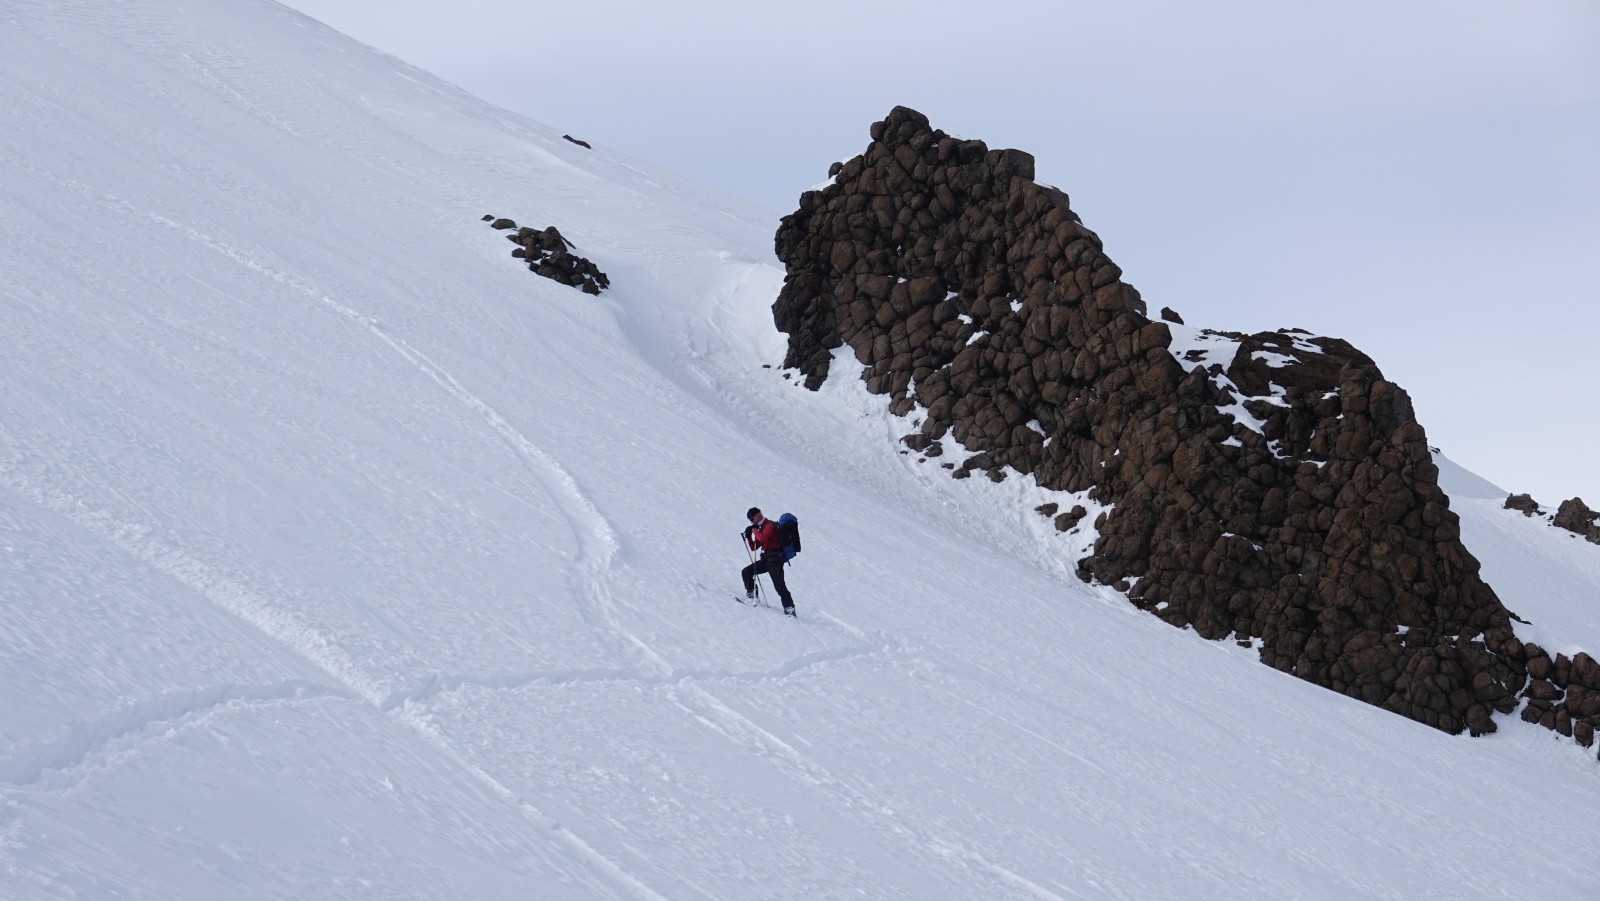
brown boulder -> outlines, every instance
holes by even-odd
[[[1554,526],[1565,529],[1581,536],[1592,542],[1600,543],[1600,514],[1587,507],[1579,496],[1561,502],[1552,522]]]
[[[1528,494],[1509,494],[1502,508],[1516,510],[1530,517],[1541,512],[1538,503]]]

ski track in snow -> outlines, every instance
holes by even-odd
[[[1040,898],[1060,897],[964,847],[958,840],[902,824],[892,809],[872,799],[831,774],[827,769],[730,707],[692,680],[692,674],[679,672],[651,646],[623,626],[616,612],[607,577],[618,546],[615,530],[560,464],[514,428],[497,412],[407,343],[393,339],[369,321],[367,326],[457,398],[483,415],[493,429],[506,439],[545,486],[568,521],[580,547],[581,595],[590,606],[590,618],[611,633],[643,674],[642,681],[665,682],[669,701],[716,733],[770,760],[777,768],[837,797],[845,806],[872,815],[909,843],[930,848],[939,856],[987,871],[1013,889],[1021,888]],[[818,652],[798,658],[777,670],[777,679],[819,661],[855,655],[848,649],[842,652]],[[735,674],[713,673],[710,678],[735,678]]]
[[[459,753],[419,711],[393,702],[394,695],[364,673],[334,641],[249,589],[220,577],[195,558],[148,537],[145,527],[114,523],[109,516],[89,509],[77,499],[47,493],[13,477],[11,487],[20,494],[64,516],[174,578],[323,670],[346,691],[412,729],[496,796],[516,806],[527,819],[555,833],[559,840],[629,896],[654,899],[663,897]],[[618,546],[613,531],[561,467],[507,423],[504,418],[401,339],[389,335],[377,323],[299,280],[190,227],[74,181],[51,177],[60,184],[118,206],[178,232],[249,269],[316,300],[348,320],[362,326],[462,402],[481,413],[495,431],[508,441],[557,501],[579,540],[582,591],[604,615],[604,624],[630,639],[646,659],[665,667],[664,661],[624,630],[609,611],[609,597],[602,576]],[[90,742],[85,754],[99,747]]]
[[[910,846],[932,851],[937,857],[984,871],[1012,889],[1021,889],[1039,898],[1060,899],[1058,895],[983,857],[980,853],[965,847],[960,840],[902,820],[894,809],[876,800],[832,774],[828,769],[703,690],[691,685],[686,687],[692,695],[687,701],[678,698],[679,706],[715,732],[766,757],[780,770],[832,795],[847,808],[864,814],[879,822]]]
[[[91,510],[79,500],[39,489],[12,473],[7,485],[15,492],[64,517],[173,578],[331,676],[337,687],[316,686],[312,689],[331,695],[354,697],[404,725],[499,798],[515,806],[527,820],[547,830],[627,897],[661,899],[659,895],[572,832],[464,757],[416,709],[390,705],[391,694],[363,672],[335,642],[288,611],[246,587],[222,577],[199,560],[150,536],[148,527],[118,523],[106,514]],[[82,763],[118,736],[142,728],[141,715],[149,722],[186,715],[184,709],[171,710],[158,701],[129,713],[115,714],[53,745],[49,744],[9,762],[0,762],[0,779],[19,785],[38,781],[40,772]],[[215,707],[234,699],[218,695],[218,702],[206,706]],[[302,691],[305,683],[290,683]]]
[[[403,339],[390,334],[380,324],[291,275],[184,224],[70,180],[53,179],[174,230],[245,267],[307,297],[369,332],[462,404],[476,412],[510,447],[546,490],[571,528],[579,549],[575,572],[587,622],[612,636],[636,669],[634,681],[663,685],[669,702],[719,735],[767,759],[776,768],[833,796],[843,806],[870,816],[914,848],[926,849],[942,859],[986,873],[1007,887],[1046,899],[1060,896],[991,861],[956,838],[903,822],[893,809],[838,778],[820,764],[722,702],[694,680],[776,680],[822,662],[894,650],[895,644],[810,653],[765,673],[679,672],[663,657],[620,622],[609,587],[609,572],[619,547],[615,530],[566,469],[485,401],[465,388],[448,371]],[[617,678],[621,673],[572,673],[477,679],[439,675],[410,691],[386,691],[356,666],[333,641],[248,589],[217,577],[189,555],[148,541],[127,540],[142,530],[119,527],[99,532],[283,644],[333,677],[345,690],[408,726],[497,796],[517,807],[527,819],[553,831],[564,844],[629,895],[654,898],[660,895],[457,751],[414,702],[465,684],[505,687],[539,683]],[[85,525],[106,517],[85,512],[76,501],[68,503],[16,486],[39,503]],[[832,616],[828,618],[848,631],[857,632]]]
[[[70,724],[67,735],[55,740],[35,743],[9,758],[0,760],[0,786],[25,787],[41,783],[48,772],[68,770],[85,764],[98,752],[118,739],[161,725],[173,726],[223,707],[329,698],[349,699],[353,696],[347,691],[301,680],[291,680],[269,685],[243,686],[228,684],[190,691],[169,692],[150,700],[137,703],[91,721]]]
[[[695,674],[678,674],[669,662],[619,621],[609,586],[609,572],[619,547],[615,529],[561,464],[508,422],[499,412],[405,340],[389,334],[377,321],[348,307],[293,276],[269,266],[184,224],[146,211],[148,217],[285,286],[314,299],[346,319],[366,329],[461,403],[475,411],[506,441],[555,502],[578,543],[579,596],[586,601],[585,618],[614,637],[645,680],[666,684],[668,700],[721,736],[769,759],[777,768],[831,794],[846,807],[870,814],[911,845],[932,850],[938,857],[982,870],[1008,887],[1041,898],[1061,897],[966,847],[958,838],[901,822],[895,811],[834,776],[823,766],[733,709],[692,680]],[[369,687],[360,694],[379,709],[396,714],[502,798],[515,802],[529,818],[549,825],[596,867],[640,894],[661,897],[453,749],[420,710],[392,694],[380,697]],[[825,659],[812,653],[779,668],[777,678]],[[739,678],[737,674],[711,673],[708,678]],[[432,693],[425,687],[417,692],[420,698]],[[440,677],[439,686],[448,684],[448,677]]]
[[[585,669],[504,674],[434,674],[413,688],[394,692],[380,705],[387,710],[410,704],[420,704],[457,690],[468,687],[508,690],[537,685],[562,686],[589,683],[623,683],[645,686],[675,686],[691,681],[755,683],[778,682],[802,672],[832,663],[901,653],[903,649],[899,643],[892,641],[821,650],[801,655],[771,669],[746,671],[675,669],[668,675],[643,675],[631,670],[601,669]]]
[[[0,471],[11,491],[61,516],[179,582],[228,613],[263,633],[328,675],[345,691],[374,705],[384,696],[379,684],[367,677],[343,649],[314,627],[250,589],[224,577],[203,562],[155,537],[150,526],[119,522],[108,513],[90,508],[81,499],[34,484],[21,473]]]

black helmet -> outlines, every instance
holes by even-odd
[[[756,507],[750,507],[746,515],[747,520],[752,520],[761,513],[760,509]]]

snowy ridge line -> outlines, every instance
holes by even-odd
[[[291,680],[267,685],[242,686],[227,684],[188,691],[170,692],[153,699],[133,704],[91,721],[69,724],[69,733],[59,739],[32,744],[12,757],[0,760],[0,783],[20,787],[40,783],[47,772],[65,770],[84,763],[93,755],[115,740],[160,724],[172,724],[220,708],[238,705],[334,698],[355,700],[348,691],[303,680]]]
[[[720,681],[754,683],[780,681],[803,671],[830,663],[902,653],[904,649],[890,643],[820,650],[802,655],[771,669],[740,671],[675,669],[667,676],[650,676],[622,670],[593,669],[505,674],[501,675],[433,674],[413,688],[394,692],[381,704],[381,709],[389,711],[467,687],[497,690],[508,690],[532,686],[560,686],[601,683],[625,683],[643,686],[667,686],[682,685],[690,681]]]
[[[342,648],[318,630],[248,588],[222,576],[197,559],[150,536],[151,527],[116,522],[108,513],[93,510],[76,497],[35,487],[23,476],[0,468],[0,478],[15,493],[63,517],[181,583],[225,611],[248,624],[329,675],[347,691],[375,706],[385,694],[377,682],[367,677]]]

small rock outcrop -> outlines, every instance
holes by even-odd
[[[1552,520],[1552,524],[1577,534],[1592,542],[1600,544],[1600,514],[1587,507],[1580,497],[1575,497],[1562,502]]]
[[[1511,614],[1477,573],[1407,394],[1348,342],[1290,329],[1248,335],[1189,327],[1169,308],[1156,320],[1061,191],[1035,182],[1032,156],[950,136],[913,110],[899,106],[873,128],[864,154],[830,168],[831,185],[806,193],[775,234],[776,251],[788,270],[773,316],[789,340],[785,364],[815,390],[829,377],[834,351],[845,346],[864,367],[864,384],[913,428],[902,442],[929,458],[951,441],[972,453],[951,475],[1030,476],[1046,489],[1083,494],[1109,510],[1098,517],[1095,548],[1077,565],[1080,578],[1124,590],[1132,602],[1177,626],[1255,646],[1268,665],[1452,733],[1495,731],[1493,713],[1513,713],[1529,680],[1530,653],[1513,632]],[[1600,723],[1600,710],[1550,697],[1551,728],[1590,735]],[[1037,511],[1071,530],[1087,513],[1046,504]],[[1573,660],[1565,671],[1589,692],[1590,667]]]
[[[1532,517],[1543,512],[1535,500],[1528,494],[1509,494],[1502,508],[1521,512],[1526,517]]]
[[[1579,496],[1561,502],[1554,514],[1549,514],[1528,494],[1510,494],[1504,504],[1504,509],[1516,510],[1528,517],[1538,516],[1548,521],[1551,525],[1573,533],[1593,543],[1600,544],[1600,513],[1590,509]]]
[[[524,260],[534,273],[566,285],[578,288],[586,294],[597,295],[610,285],[609,278],[592,261],[570,252],[576,246],[563,237],[555,225],[539,230],[527,227],[518,227],[516,221],[487,214],[482,219],[498,230],[516,230],[506,238],[518,246],[512,252],[512,256]]]
[[[1596,732],[1600,727],[1600,665],[1587,653],[1579,652],[1570,657],[1559,653],[1552,659],[1545,650],[1530,642],[1525,646],[1527,654],[1527,669],[1532,679],[1524,693],[1527,702],[1521,713],[1522,719],[1545,727],[1573,738],[1586,747],[1594,746]]]

